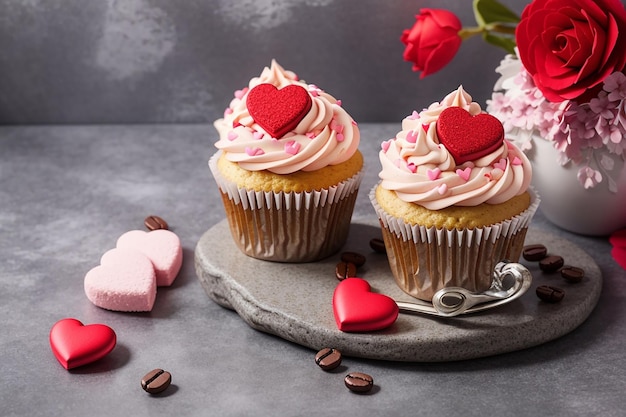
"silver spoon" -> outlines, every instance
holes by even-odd
[[[510,302],[525,293],[532,283],[532,275],[528,269],[521,264],[502,261],[497,264],[493,273],[493,281],[490,289],[482,293],[474,293],[460,287],[452,287],[444,288],[435,293],[432,300],[432,304],[417,300],[419,302],[396,302],[401,312],[414,312],[446,317],[456,316],[461,314],[480,311]]]

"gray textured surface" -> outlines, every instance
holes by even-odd
[[[410,27],[421,7],[447,8],[457,14],[466,25],[474,25],[471,3],[454,0],[241,0],[0,0],[0,124],[67,123],[137,123],[210,122],[220,116],[236,89],[242,88],[274,58],[284,66],[336,96],[359,122],[395,122],[415,108],[426,106],[463,83],[478,102],[485,103],[497,78],[494,69],[505,53],[500,49],[486,46],[479,37],[466,42],[450,66],[422,81],[402,57],[404,47],[399,39],[403,29]],[[505,0],[516,12],[521,12],[526,0]]]
[[[2,369],[0,376],[0,416],[197,415],[357,415],[414,415],[451,416],[488,415],[621,416],[626,408],[624,385],[626,378],[626,273],[610,258],[610,245],[605,238],[588,238],[559,231],[538,215],[532,225],[583,247],[601,268],[604,281],[599,303],[588,319],[572,333],[537,347],[481,359],[447,363],[406,363],[348,358],[336,372],[324,373],[314,363],[315,351],[250,328],[236,313],[208,299],[194,271],[193,251],[202,234],[224,218],[220,199],[205,162],[213,151],[214,132],[209,125],[186,126],[144,126],[0,127],[0,346]],[[122,233],[142,226],[143,218],[150,212],[164,217],[182,240],[185,257],[180,275],[172,287],[158,290],[155,307],[150,314],[114,313],[97,308],[84,297],[83,278]],[[54,322],[65,317],[75,317],[86,323],[106,323],[116,330],[119,341],[114,351],[102,361],[68,373],[55,361],[48,344],[48,333]],[[380,140],[394,135],[399,125],[363,125],[363,152],[369,165],[375,166]],[[173,385],[163,397],[152,398],[140,389],[140,377],[157,366],[172,372]],[[377,386],[370,396],[353,395],[343,385],[343,375],[359,371],[371,374]],[[375,216],[365,193],[359,195],[356,218]],[[371,168],[364,179],[363,190],[373,186],[378,170]]]
[[[526,244],[542,242],[554,253],[566,254],[566,262],[583,268],[588,276],[582,283],[568,285],[556,274],[546,274],[541,272],[536,262],[526,263],[533,276],[532,286],[520,299],[490,311],[446,319],[412,314],[401,314],[392,326],[381,331],[365,333],[345,333],[338,330],[333,317],[332,304],[333,292],[338,282],[334,275],[335,266],[340,259],[340,253],[315,263],[297,264],[269,263],[250,258],[241,253],[233,242],[227,222],[223,221],[212,227],[201,238],[195,250],[196,267],[200,280],[208,295],[222,305],[235,310],[253,328],[271,333],[315,350],[330,346],[338,349],[346,355],[382,360],[434,362],[473,359],[532,347],[555,339],[574,329],[587,318],[596,305],[602,286],[601,272],[591,257],[578,247],[562,239],[536,229],[529,230]],[[411,302],[412,298],[403,293],[396,285],[385,256],[373,252],[368,245],[369,240],[381,235],[377,218],[353,220],[348,241],[342,250],[349,250],[366,255],[368,260],[357,275],[367,280],[375,292],[387,295],[398,301]],[[539,301],[535,294],[535,288],[540,285],[552,285],[565,289],[566,297],[560,304],[548,304]]]

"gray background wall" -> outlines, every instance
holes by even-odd
[[[404,46],[399,40],[402,30],[411,26],[421,7],[446,8],[456,13],[466,25],[474,25],[470,0],[76,0],[0,0],[0,124],[207,123],[219,117],[237,89],[242,87],[274,58],[286,68],[343,100],[345,106],[358,122],[397,122],[414,109],[421,109],[463,83],[476,100],[484,104],[497,77],[494,70],[505,52],[486,45],[478,38],[465,42],[452,64],[440,72],[422,80],[402,58]],[[505,4],[520,13],[527,0],[504,0]]]

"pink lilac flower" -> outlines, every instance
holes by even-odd
[[[602,181],[602,174],[598,171],[588,166],[587,166],[580,169],[578,173],[578,179],[584,187],[586,189],[592,188],[596,185]]]
[[[547,101],[526,70],[519,64],[520,70],[512,78],[510,74],[512,59],[503,60],[500,72],[510,77],[508,81],[501,79],[497,85],[503,86],[503,91],[494,92],[488,104],[490,113],[502,120],[506,133],[516,132],[523,138],[522,143],[518,143],[522,149],[527,150],[532,147],[532,135],[523,132],[535,132],[540,137],[552,142],[559,154],[557,163],[564,165],[571,161],[582,166],[578,174],[579,182],[586,188],[591,188],[603,181],[603,174],[590,166],[595,159],[594,151],[604,149],[611,154],[626,160],[626,82],[626,75],[620,72],[613,73],[604,80],[602,91],[587,103],[579,103],[567,100],[557,103]],[[611,171],[604,167],[605,174]],[[610,184],[612,179],[608,176]]]

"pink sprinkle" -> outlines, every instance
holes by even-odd
[[[466,167],[464,170],[458,169],[456,170],[456,174],[464,180],[467,181],[469,180],[471,173],[471,169],[470,167]]]
[[[522,165],[522,162],[520,158],[516,156],[515,156],[513,160],[512,161],[512,165]]]
[[[505,158],[503,158],[498,161],[499,162],[494,163],[494,167],[497,169],[501,169],[503,172],[506,168],[507,164],[507,162]]]
[[[258,140],[262,139],[264,135],[262,132],[258,131],[254,131],[253,133],[253,137]]]
[[[344,129],[344,126],[342,124],[336,123],[335,124],[332,129],[338,133],[342,133]]]
[[[350,121],[352,122],[352,125],[357,126],[358,125],[356,121],[354,120]]]
[[[339,142],[342,142],[344,139],[344,135],[340,133],[339,132],[336,136],[336,140]]]
[[[412,114],[409,116],[409,120],[410,119],[416,120],[420,118],[419,113],[417,111],[413,110]]]
[[[342,100],[337,100],[336,104],[341,107],[342,105]]]
[[[417,170],[417,166],[412,162],[408,163],[407,164],[407,168],[410,172],[415,173]]]
[[[438,168],[436,168],[432,170],[430,169],[427,170],[427,174],[428,178],[432,181],[438,179],[441,173],[441,170]]]
[[[227,135],[228,140],[232,141],[236,139],[238,136],[238,134],[237,133],[233,131],[229,131]]]
[[[260,148],[255,148],[247,147],[246,146],[245,151],[249,156],[254,156],[263,155],[264,153],[264,151]]]
[[[504,172],[504,171],[498,168],[496,168],[491,171],[491,179],[496,180],[500,179],[503,176]]]
[[[234,112],[232,108],[229,107],[224,110],[224,116],[226,116],[232,114]]]
[[[319,95],[319,94],[318,90],[311,90],[310,92],[311,96],[316,97],[320,96]]]
[[[300,144],[298,142],[294,141],[289,141],[285,144],[284,148],[285,152],[290,154],[293,155],[297,154],[300,148]]]
[[[234,93],[234,95],[237,99],[241,99],[245,94],[248,90],[248,87],[246,87],[240,90],[236,90]]]
[[[417,134],[413,131],[409,131],[406,136],[406,141],[410,143],[416,143],[417,138]]]
[[[309,139],[314,139],[316,137],[316,133],[314,132],[307,132],[306,135]]]
[[[447,193],[448,188],[446,184],[444,183],[437,187],[438,194],[443,195]]]
[[[381,143],[381,147],[384,152],[388,152],[387,151],[391,145],[392,139],[388,139],[390,140],[384,141]]]

